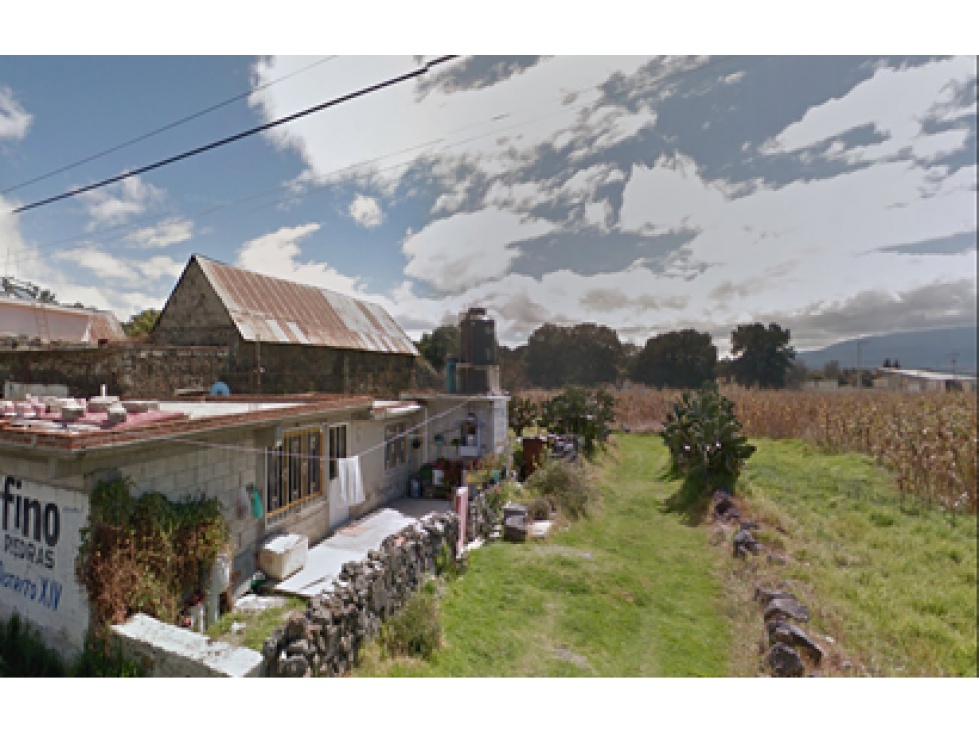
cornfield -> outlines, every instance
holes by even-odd
[[[837,452],[854,451],[865,453],[893,472],[899,491],[955,512],[977,513],[977,400],[974,393],[934,393],[914,394],[878,391],[821,394],[793,391],[761,391],[726,388],[722,392],[735,402],[737,415],[748,436],[778,439],[797,438],[810,440],[826,450]],[[659,429],[680,391],[632,387],[612,391],[616,399],[617,425],[638,431]],[[536,402],[546,399],[552,394],[538,389],[520,394]]]

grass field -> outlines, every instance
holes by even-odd
[[[676,488],[653,479],[666,467],[666,452],[654,448],[657,442],[648,437],[622,436],[617,439],[616,456],[605,456],[597,467],[602,496],[601,507],[566,530],[556,530],[548,541],[489,545],[473,553],[467,575],[446,585],[440,607],[445,645],[430,662],[379,659],[377,646],[370,650],[358,675],[498,676],[723,676],[729,671],[730,625],[724,615],[722,577],[703,528],[686,526],[679,516],[662,512],[662,503]]]
[[[977,676],[977,528],[974,516],[955,516],[898,493],[893,477],[859,454],[829,455],[802,441],[757,440],[759,450],[749,462],[743,482],[751,513],[766,528],[759,539],[787,554],[791,562],[777,571],[781,578],[795,580],[815,614],[811,628],[832,636],[847,656],[874,676]],[[735,573],[739,565],[729,560],[729,593],[745,595],[751,591]],[[743,649],[734,658],[752,659]],[[757,633],[748,638],[749,647],[757,643]],[[760,577],[776,573],[762,567]],[[748,673],[749,666],[743,663],[739,672]]]
[[[442,587],[441,611],[444,645],[431,660],[382,659],[377,645],[370,646],[358,675],[421,676],[757,676],[763,629],[759,605],[750,598],[756,583],[788,580],[814,616],[807,628],[828,651],[823,675],[976,676],[976,524],[971,516],[953,516],[898,493],[892,476],[860,454],[829,454],[802,440],[760,440],[738,491],[746,515],[762,522],[759,540],[789,559],[787,566],[773,566],[760,558],[749,564],[731,559],[728,537],[706,523],[692,524],[688,515],[663,511],[664,502],[681,488],[679,482],[661,481],[668,453],[655,436],[618,435],[614,452],[597,464],[603,504],[588,517],[543,542],[489,545],[473,553],[468,574]]]

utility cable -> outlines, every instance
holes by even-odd
[[[254,212],[267,206],[305,198],[332,184],[329,179],[385,159],[401,155],[410,151],[428,147],[444,142],[445,138],[438,138],[429,142],[403,149],[318,175],[309,190],[283,197],[248,210]],[[448,144],[433,152],[439,152],[534,123],[554,116],[563,114],[594,102],[586,101],[565,105],[560,109],[546,114]],[[99,236],[104,232],[133,230],[149,222],[160,223],[175,216],[170,214],[148,217],[127,223],[105,228],[92,233],[74,236],[37,245],[35,251],[48,249],[65,243]],[[739,57],[744,54],[730,54],[689,69],[683,69],[657,78],[648,84],[638,88],[624,89],[605,95],[610,98],[630,94],[641,94],[666,81],[698,71]],[[216,205],[187,216],[175,215],[183,221],[194,221],[224,209],[236,206],[289,188],[292,184],[288,183],[283,185],[222,204]],[[603,86],[604,82],[562,94],[562,98],[570,94],[579,94]],[[412,164],[413,160],[380,168],[379,173]],[[486,123],[482,121],[458,128],[446,135],[450,135]],[[43,256],[39,251],[34,256],[17,259],[17,264],[35,260]],[[87,247],[90,243],[87,242],[61,250],[68,251]],[[115,242],[128,236],[124,234],[101,242]],[[510,115],[495,115],[489,122],[496,122]]]
[[[174,163],[200,154],[296,120],[309,115],[423,75],[430,69],[458,57],[456,54],[437,58],[412,71],[360,89],[271,122],[266,123],[211,143],[110,178],[76,189],[13,209],[9,213],[18,214],[112,184]]]
[[[7,188],[0,190],[0,194],[6,194],[93,161],[174,128],[245,98],[254,93],[268,88],[317,66],[335,59],[337,55],[322,58],[291,73],[265,83],[246,92],[236,95],[197,112],[155,129],[98,153],[94,154],[75,162]]]

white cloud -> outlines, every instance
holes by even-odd
[[[917,146],[926,151],[934,146],[927,142],[930,136],[922,134],[922,122],[936,105],[948,97],[949,90],[975,76],[975,57],[957,57],[908,69],[879,68],[870,79],[859,84],[844,96],[810,108],[801,119],[789,125],[762,148],[763,153],[795,152],[868,124],[887,138],[882,142],[854,148],[843,154],[850,162],[879,160],[898,153],[906,147]],[[956,111],[950,113],[953,117],[963,113]],[[944,143],[952,139],[946,136]]]
[[[91,227],[101,224],[115,224],[122,223],[131,216],[144,213],[149,207],[162,202],[165,198],[165,192],[151,184],[143,182],[137,175],[107,187],[83,193],[78,197],[87,203],[87,209],[92,220]]]
[[[369,229],[375,228],[383,222],[384,216],[377,199],[358,194],[351,203],[348,209],[349,215],[362,226]]]
[[[506,273],[511,263],[520,253],[513,243],[543,235],[554,230],[555,224],[546,221],[533,219],[525,220],[515,214],[493,207],[474,213],[461,213],[432,223],[405,240],[401,249],[409,260],[404,274],[426,282],[442,291],[449,292],[470,287],[478,283],[497,278]]]
[[[137,230],[126,236],[127,240],[140,247],[147,248],[162,248],[189,240],[193,235],[194,225],[191,220],[180,218],[174,218],[149,227]]]
[[[0,140],[20,140],[25,137],[33,117],[17,102],[10,87],[0,86]]]
[[[99,278],[108,278],[134,281],[139,279],[139,275],[134,267],[126,261],[108,253],[96,246],[63,251],[53,256],[56,260],[73,263],[90,271]]]
[[[134,263],[146,279],[155,280],[167,277],[169,281],[175,282],[184,269],[185,263],[177,261],[167,256],[156,256],[144,261],[138,261]]]
[[[345,276],[325,263],[311,260],[304,262],[297,261],[302,251],[297,243],[320,229],[318,222],[294,227],[284,227],[276,231],[246,242],[238,251],[237,266],[274,277],[316,286],[348,295],[361,296],[358,287],[359,279]]]
[[[428,155],[438,160],[466,160],[491,176],[509,169],[513,162],[568,129],[576,141],[586,132],[601,138],[598,146],[612,144],[655,119],[649,110],[633,113],[610,105],[590,109],[602,94],[595,88],[580,92],[574,105],[562,104],[567,93],[600,84],[617,72],[630,76],[649,61],[649,57],[566,56],[547,59],[502,83],[478,89],[448,93],[435,89],[419,100],[413,83],[399,85],[332,109],[329,115],[312,115],[269,133],[276,144],[295,148],[319,175],[385,156],[375,164],[380,181],[397,181],[406,169],[395,165]],[[341,57],[325,65],[308,70],[288,83],[255,92],[249,100],[268,120],[297,111],[315,103],[417,68],[411,57]],[[311,60],[301,57],[282,57],[259,61],[254,68],[255,86],[305,66]],[[439,140],[436,148],[421,146]],[[396,120],[391,115],[392,108],[398,110]]]

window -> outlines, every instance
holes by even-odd
[[[322,494],[322,471],[323,449],[322,430],[317,428],[288,432],[284,434],[283,441],[267,451],[267,515],[272,516],[294,507]]]
[[[407,427],[405,423],[397,423],[385,426],[385,470],[393,470],[406,463],[406,449],[407,439],[406,434]]]

